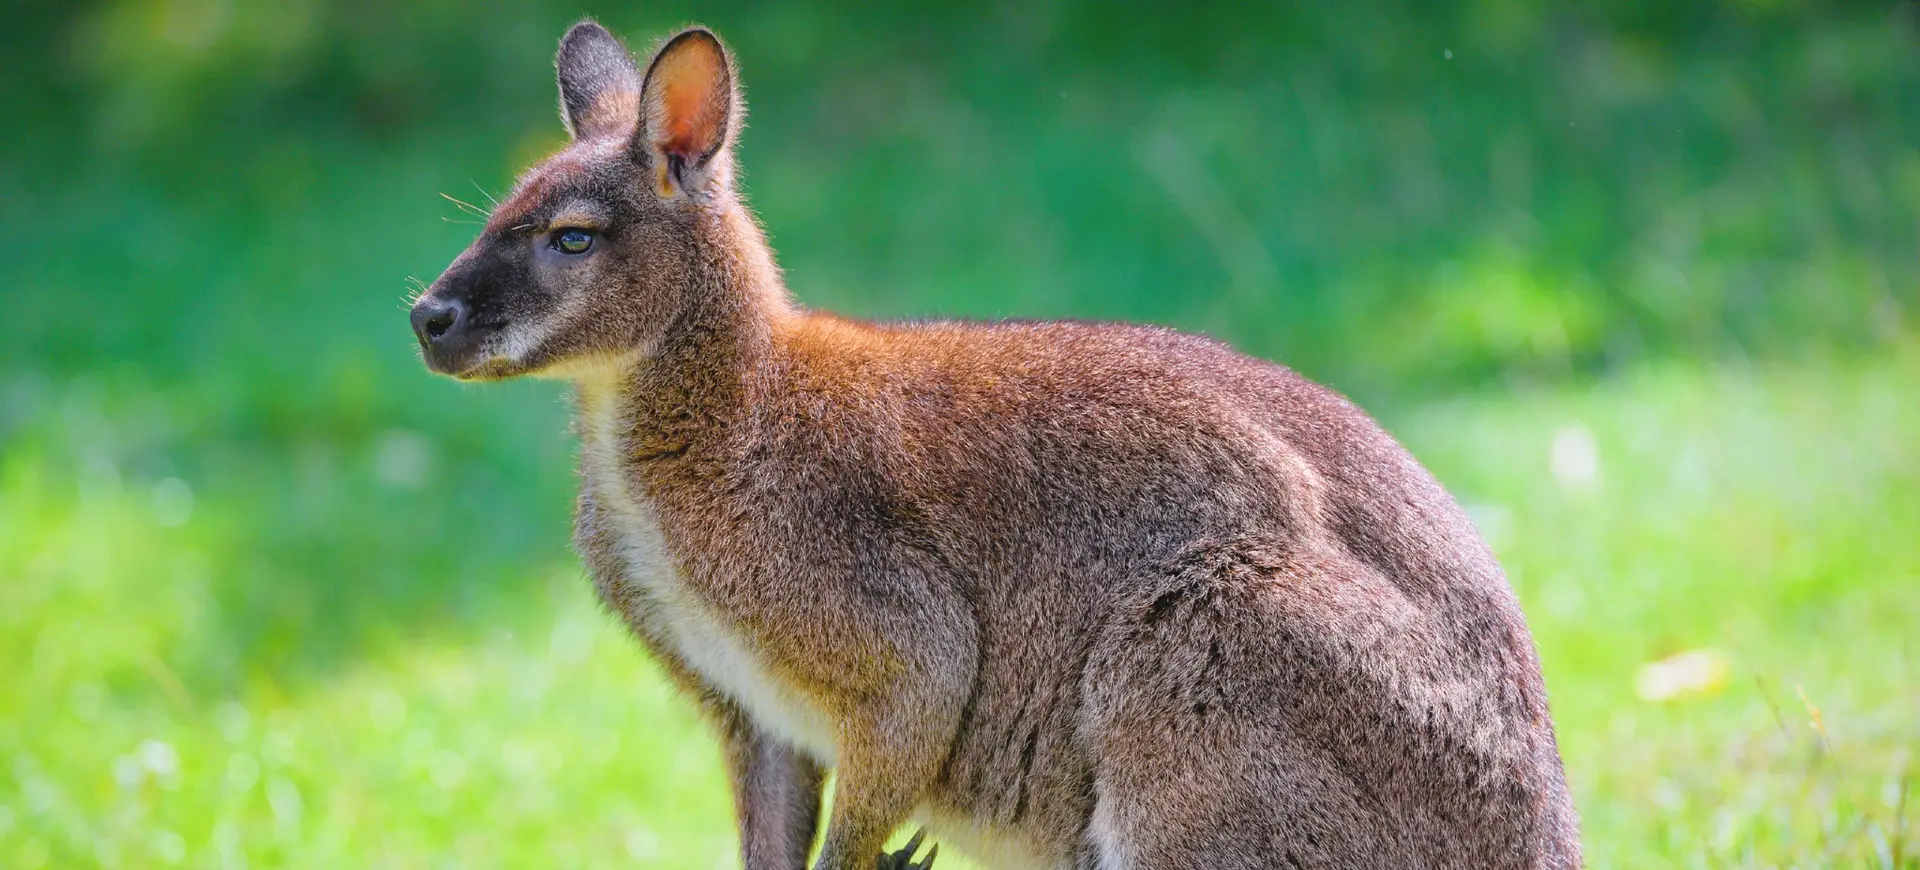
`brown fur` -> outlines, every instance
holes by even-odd
[[[531,172],[421,302],[415,317],[430,366],[463,379],[556,375],[577,382],[584,451],[576,540],[603,598],[709,713],[726,744],[748,868],[801,868],[816,830],[823,770],[839,774],[818,868],[870,868],[889,833],[914,817],[991,863],[1051,867],[1577,867],[1580,848],[1534,647],[1501,570],[1458,507],[1409,455],[1352,404],[1282,368],[1170,329],[1069,323],[867,324],[802,310],[789,301],[763,235],[732,185],[732,141],[742,124],[732,59],[710,33],[695,28],[671,39],[642,76],[611,34],[584,22],[564,39],[558,65],[572,145]],[[593,248],[573,256],[550,247],[567,228],[593,230]]]

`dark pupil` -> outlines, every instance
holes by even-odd
[[[575,230],[562,233],[559,240],[561,249],[568,253],[581,253],[587,250],[590,244],[590,237],[584,232]]]

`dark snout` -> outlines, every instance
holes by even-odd
[[[457,330],[466,325],[466,306],[458,300],[427,298],[415,305],[411,313],[411,322],[414,332],[424,348],[429,348],[444,339],[452,341]]]
[[[480,351],[486,330],[477,327],[469,305],[458,297],[429,294],[415,303],[410,315],[411,326],[420,344],[425,362],[434,372],[457,376],[465,375],[483,362]]]

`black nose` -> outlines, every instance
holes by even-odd
[[[463,303],[455,299],[428,299],[420,302],[411,311],[411,324],[416,335],[423,346],[429,346],[458,330],[466,319],[466,309]]]

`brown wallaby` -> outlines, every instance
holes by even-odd
[[[411,319],[430,368],[467,381],[540,374],[574,382],[582,450],[575,539],[602,597],[710,717],[726,749],[747,868],[803,868],[816,837],[824,770],[837,772],[819,869],[903,866],[912,852],[881,855],[890,833],[913,820],[989,866],[1043,868],[1566,868],[1580,864],[1578,835],[1534,646],[1504,575],[1462,511],[1409,454],[1349,402],[1283,368],[1171,329],[1070,323],[864,323],[804,310],[789,299],[765,237],[736,187],[732,146],[744,120],[733,58],[711,31],[694,27],[665,41],[642,72],[619,39],[588,21],[565,34],[556,61],[569,145],[524,176],[471,244],[416,302]]]

